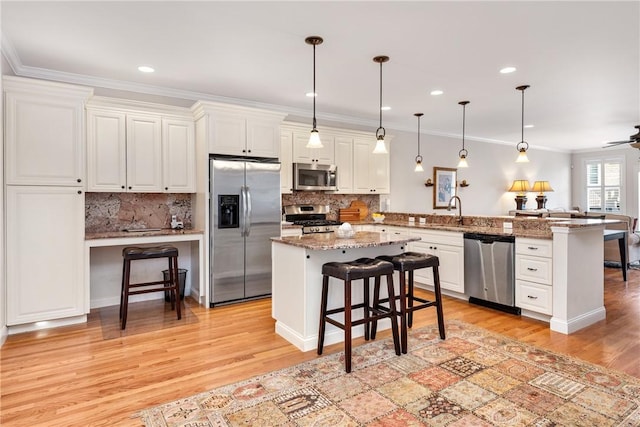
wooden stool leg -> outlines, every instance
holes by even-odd
[[[434,286],[438,323],[439,333],[441,339],[445,339],[445,329],[443,311],[441,292],[440,282],[439,277],[439,271],[438,266],[433,267]]]
[[[179,282],[178,267],[178,257],[171,257],[173,260],[173,277],[174,293],[175,297],[174,299],[176,307],[177,315],[177,319],[180,320],[181,318],[181,313],[180,290]]]
[[[381,279],[380,276],[376,276],[374,280],[373,299],[372,307],[375,309],[378,307],[380,298],[379,299],[380,289],[380,283]],[[377,331],[377,319],[370,323],[372,323],[371,327],[370,334],[371,339],[375,339]]]
[[[387,284],[389,299],[390,316],[392,332],[394,342],[394,346],[396,355],[400,355],[401,351],[398,334],[397,315],[395,299],[395,294],[393,280],[393,274],[386,275]]]
[[[408,305],[408,319],[407,324],[408,328],[412,328],[413,318],[413,309],[412,311],[414,300],[414,273],[412,269],[408,273],[409,276],[408,285],[407,301]]]
[[[369,319],[370,311],[370,280],[368,277],[363,279],[364,283],[364,299],[363,303],[364,317],[365,322],[364,325],[364,337],[367,342],[370,338],[370,323]]]
[[[399,279],[400,281],[399,286],[400,312],[400,319],[401,325],[400,329],[401,339],[401,345],[402,353],[406,354],[408,345],[407,344],[407,311],[409,312],[409,316],[411,316],[411,309],[407,310],[407,302],[412,306],[411,297],[412,293],[411,284],[411,274],[409,277],[410,282],[409,287],[410,296],[407,300],[406,285],[406,279],[404,271],[400,271]]]
[[[326,319],[327,304],[328,294],[328,286],[329,276],[323,274],[321,301],[320,320],[318,337],[317,350],[317,354],[321,355],[323,351],[323,347],[325,331]]]
[[[352,315],[351,310],[351,280],[345,280],[344,287],[344,323],[345,361],[345,369],[347,373],[351,373],[352,334],[352,323],[351,319]]]
[[[122,301],[122,307],[121,312],[122,310],[121,323],[121,329],[124,330],[126,326],[127,319],[128,305],[129,290],[130,278],[130,273],[131,265],[130,260],[125,260],[124,269],[124,279]]]
[[[125,270],[127,261],[123,259],[123,267],[121,284],[120,303],[119,315],[119,319],[122,319],[123,309],[124,292],[125,284]]]

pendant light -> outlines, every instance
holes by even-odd
[[[310,36],[305,39],[305,42],[313,46],[313,115],[312,129],[311,131],[309,140],[306,146],[308,148],[323,148],[323,145],[320,139],[318,129],[317,131],[316,112],[316,77],[315,73],[316,69],[315,62],[316,57],[315,52],[316,50],[316,46],[323,43],[323,39],[318,36]]]
[[[529,161],[528,157],[526,152],[530,145],[524,140],[524,91],[531,86],[527,85],[517,86],[516,89],[522,91],[522,114],[521,131],[522,129],[521,137],[521,141],[517,144],[517,148],[519,152],[516,162],[521,163],[528,163]]]
[[[423,158],[420,154],[420,120],[423,115],[423,113],[415,113],[414,116],[416,116],[418,120],[417,144],[417,153],[418,153],[415,159],[416,163],[416,165],[414,171],[417,172],[424,172],[424,170],[422,164]]]
[[[382,126],[382,64],[389,61],[389,56],[377,56],[373,58],[373,61],[380,64],[380,95],[379,116],[380,118],[379,127],[376,131],[376,144],[373,153],[378,154],[386,154],[387,151],[384,139],[385,135],[385,130]]]
[[[467,168],[468,164],[466,159],[469,152],[465,148],[465,127],[466,105],[470,103],[470,101],[460,101],[458,104],[463,106],[463,114],[462,137],[462,148],[459,152],[459,159],[458,168]]]

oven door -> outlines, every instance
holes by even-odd
[[[294,163],[293,166],[294,190],[311,191],[337,191],[336,182],[337,167],[334,165],[322,165],[298,163]]]

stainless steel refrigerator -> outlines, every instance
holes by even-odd
[[[241,158],[226,156],[213,156],[210,160],[210,287],[210,306],[271,295],[271,237],[280,236],[281,210],[280,179],[280,163],[275,159]]]

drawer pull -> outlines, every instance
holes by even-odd
[[[537,268],[535,268],[527,267],[527,270],[530,271],[537,271]]]
[[[528,249],[531,250],[536,250],[540,249],[538,247],[528,246]]]
[[[527,298],[531,299],[535,299],[534,300],[538,298],[539,297],[535,296],[528,295]]]

